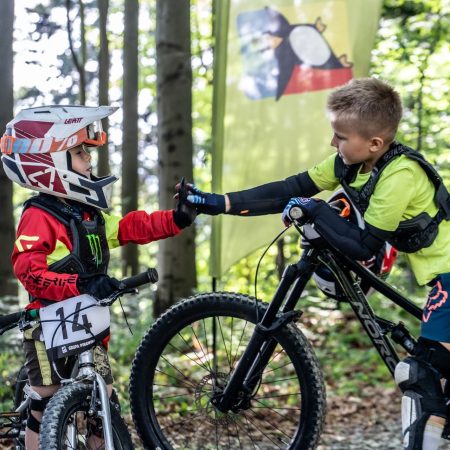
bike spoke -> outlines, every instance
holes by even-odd
[[[246,328],[248,323],[249,322],[245,321],[243,329],[240,337],[239,342],[236,348],[236,352],[234,357],[232,361],[232,366],[234,367],[236,360],[237,362],[238,357],[238,353],[241,346],[242,341],[245,334]]]
[[[190,386],[195,388],[195,384],[182,372],[166,358],[163,356],[160,358],[167,362],[167,364],[180,374],[183,378],[183,379],[188,381]],[[178,381],[183,381],[178,378],[173,376],[170,377],[180,380]],[[163,372],[162,370],[161,372]],[[168,375],[167,373],[166,375]]]
[[[277,426],[272,423],[267,419],[266,415],[264,415],[263,421],[270,425],[272,429],[276,430],[284,435],[288,440],[289,442],[290,436]],[[272,411],[276,414],[281,417],[285,420],[292,422],[292,418],[290,416],[284,415],[280,413],[274,409],[270,407],[266,407],[267,410]],[[257,418],[257,416],[256,412],[251,409],[249,410],[252,412]]]
[[[268,380],[264,382],[261,382],[261,384],[267,384],[271,385],[282,382],[283,381],[295,380],[298,378],[295,376],[291,376],[293,377],[277,379],[273,380]]]
[[[255,449],[260,449],[259,445],[256,443],[252,437],[250,432],[252,425],[249,420],[247,416],[247,415],[244,414],[244,418],[247,424],[247,429],[243,430],[247,433],[246,434],[250,439]]]
[[[205,370],[210,371],[210,367],[207,366],[201,362],[201,357],[198,357],[197,353],[194,349],[194,353],[198,358],[198,360],[194,359],[174,345],[175,344],[169,343],[169,346],[175,350],[181,355],[185,356],[186,357],[195,364],[199,366],[204,368]],[[208,357],[204,354],[205,361],[208,362]],[[182,337],[183,341],[185,339],[180,335]],[[189,344],[185,341],[187,345]]]
[[[229,355],[225,341],[225,339],[222,326],[221,323],[220,318],[219,316],[218,321],[219,327],[222,340],[224,347],[229,368],[231,371],[232,366],[231,365],[231,355]]]
[[[206,354],[203,348],[203,346],[196,333],[195,334],[195,329],[191,326],[192,331],[198,343],[205,358],[205,361],[208,365],[208,369],[211,373],[212,369],[211,366],[209,364],[208,352],[208,348],[206,346]]]
[[[243,449],[239,435],[237,423],[235,421],[234,423],[236,430],[236,435],[238,439],[239,444],[239,448],[242,450],[243,450]]]
[[[206,324],[204,319],[200,322],[202,323],[204,338],[205,340],[206,354],[209,354],[209,349],[208,338],[206,330]],[[212,373],[214,369],[210,367],[211,371]],[[214,352],[212,352],[214,359]]]
[[[275,395],[271,395],[259,396],[253,397],[254,400],[258,400],[272,398],[276,398],[287,397],[296,395],[300,396],[301,394],[301,392],[295,392],[297,393],[281,394]]]
[[[276,448],[282,449],[284,447],[280,447],[277,442],[274,441],[272,437],[271,437],[261,429],[257,427],[256,426],[253,421],[249,418],[247,414],[244,414],[250,423],[257,432],[267,438],[270,442],[276,446]],[[254,414],[255,414],[252,410],[251,412]]]
[[[195,385],[191,383],[185,383],[185,381],[160,369],[157,369],[156,372],[157,373],[164,375],[172,379],[179,381],[181,385],[180,387],[183,387],[187,389],[192,388],[190,389],[195,389]],[[154,386],[158,386],[158,383],[154,383]],[[186,377],[183,378],[189,381],[191,381]],[[166,386],[168,385],[165,385],[161,384],[160,386]],[[170,386],[173,387],[173,385]]]

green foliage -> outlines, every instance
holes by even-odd
[[[119,304],[114,305],[112,313],[113,322],[111,328],[111,339],[109,345],[109,356],[114,378],[114,387],[118,394],[122,409],[126,415],[129,413],[128,388],[132,360],[142,338],[153,323],[153,317],[152,302],[154,298],[154,288],[145,288],[140,290],[138,296],[127,296],[121,301],[125,311],[129,308],[128,304],[137,305],[138,312],[136,321],[130,321],[130,325],[133,335],[129,330]]]
[[[445,179],[449,181],[448,160],[448,143],[450,140],[449,117],[448,76],[447,64],[449,56],[450,19],[448,3],[440,0],[385,0],[378,36],[372,59],[372,74],[388,81],[400,92],[404,105],[404,117],[399,130],[400,140],[424,153],[429,159],[435,163]]]
[[[14,384],[16,377],[23,363],[21,351],[18,346],[12,346],[7,343],[7,338],[4,336],[0,338],[0,345],[2,349],[0,353],[0,411],[10,411],[13,406]]]

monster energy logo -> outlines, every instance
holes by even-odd
[[[102,253],[100,241],[100,238],[98,234],[87,234],[86,236],[89,242],[92,255],[94,256],[96,265],[98,267],[102,262]]]

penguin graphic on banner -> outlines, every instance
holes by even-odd
[[[324,35],[326,26],[318,16],[314,23],[291,24],[280,12],[268,7],[261,10],[243,13],[237,16],[238,31],[241,41],[241,54],[244,60],[245,74],[240,87],[249,98],[258,99],[274,96],[277,101],[284,95],[296,94],[333,88],[346,83],[353,77],[352,68],[353,64],[349,62],[346,53],[338,57]]]

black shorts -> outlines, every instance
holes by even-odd
[[[23,348],[25,353],[26,360],[25,364],[28,374],[30,385],[38,387],[43,386],[56,385],[60,384],[61,379],[70,378],[73,367],[76,360],[75,356],[65,358],[61,358],[52,363],[48,358],[44,343],[41,340],[41,329],[39,325],[24,332]],[[113,384],[113,379],[106,348],[100,343],[94,347],[94,362],[96,371],[101,375],[107,384]]]

